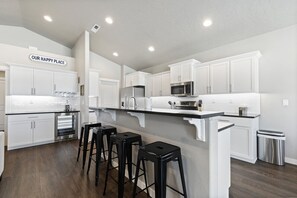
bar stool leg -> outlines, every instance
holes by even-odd
[[[165,198],[166,196],[166,187],[167,169],[167,164],[158,160],[158,161],[154,163],[155,182],[155,198]]]
[[[140,162],[142,159],[139,155],[138,153],[138,155],[136,167],[135,179],[134,183],[133,192],[133,198],[137,197],[136,196],[136,191],[138,179],[140,166]],[[146,186],[147,188],[147,183]]]
[[[114,143],[110,142],[108,153],[108,161],[106,171],[105,178],[105,182],[103,194],[104,195],[106,194],[107,180],[108,182],[109,169],[111,165],[112,158],[111,153],[112,155],[112,150],[113,144]]]
[[[88,165],[87,174],[89,174],[89,171],[91,163],[92,157],[94,146],[94,142],[96,141],[94,133],[92,137],[90,152],[89,155],[89,160]]]
[[[147,191],[147,197],[150,197],[148,186],[147,180],[146,169],[145,165],[145,161],[143,158],[142,161],[143,170],[144,174],[145,184]]]
[[[102,139],[102,135],[101,130],[99,133],[99,130],[96,136],[96,150],[97,148],[96,155],[96,179],[95,183],[96,187],[98,185],[99,177],[99,169],[101,161],[101,152],[102,144],[101,146]]]
[[[87,126],[86,125],[85,130],[84,142],[83,149],[83,165],[82,169],[84,169],[86,158],[87,152],[88,140],[89,136],[89,132],[90,128]]]
[[[119,146],[119,151],[118,156],[119,162],[118,179],[118,198],[123,198],[124,192],[124,188],[125,172],[125,168],[127,152],[125,148],[125,143],[121,142]]]
[[[84,127],[81,127],[81,131],[79,143],[78,153],[77,158],[77,162],[79,159],[80,153],[82,144],[84,129]]]
[[[132,145],[129,145],[127,149],[127,161],[128,171],[129,181],[132,182]]]
[[[185,198],[187,198],[187,195],[185,182],[184,173],[182,160],[181,153],[179,153],[178,158],[179,167],[180,171],[181,180],[183,189],[184,197]]]
[[[104,161],[106,161],[105,149],[104,144],[103,136],[102,135],[101,142],[101,147],[100,152],[104,153],[103,154]]]

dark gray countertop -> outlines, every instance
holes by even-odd
[[[233,117],[248,118],[255,118],[260,116],[260,114],[252,114],[240,115],[237,113],[231,113],[225,112],[223,116],[229,117]]]
[[[6,115],[17,115],[32,114],[40,114],[55,113],[76,113],[81,111],[77,110],[74,110],[72,111],[66,111],[68,112],[64,111],[54,111],[38,112],[25,112],[9,113],[4,114]]]
[[[169,109],[164,109],[154,108],[150,110],[144,109],[126,109],[114,108],[94,107],[90,107],[91,110],[109,110],[126,111],[140,113],[156,114],[163,115],[181,117],[185,117],[202,119],[207,118],[218,116],[222,116],[224,114],[223,112],[207,111],[202,111],[202,112],[195,110],[189,110]]]

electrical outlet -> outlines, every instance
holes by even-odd
[[[287,99],[283,99],[282,104],[283,102],[283,106],[289,106],[289,100]]]

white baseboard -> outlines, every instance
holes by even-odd
[[[285,157],[285,162],[290,164],[297,165],[297,159],[296,159]]]

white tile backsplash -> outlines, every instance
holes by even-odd
[[[64,97],[42,96],[6,96],[6,113],[11,113],[32,112],[38,112],[57,111],[61,111],[65,109],[65,105],[67,102],[67,99],[72,109],[78,110],[80,109],[79,98],[78,96],[74,97]]]
[[[222,111],[232,113],[237,113],[238,111],[238,107],[243,106],[248,107],[248,113],[259,114],[260,114],[260,94],[254,93],[246,93],[242,94],[226,94],[206,95],[202,95],[198,97],[174,97],[170,96],[166,97],[152,97],[152,104],[153,108],[171,108],[167,101],[197,101],[201,99],[203,102],[203,110],[214,111]]]

